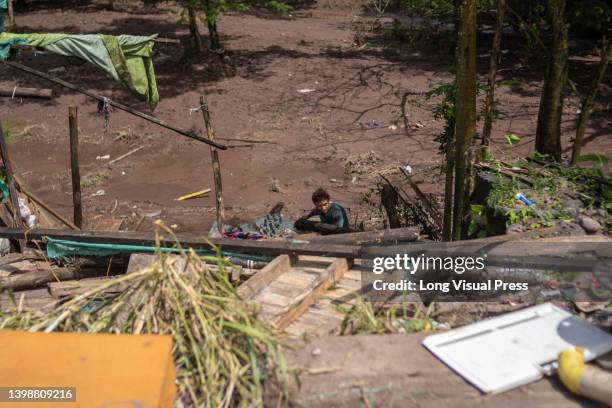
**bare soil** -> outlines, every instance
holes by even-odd
[[[426,192],[442,192],[436,174],[418,174],[443,162],[434,138],[445,124],[432,118],[433,101],[407,104],[407,123],[402,118],[401,103],[404,93],[427,92],[434,83],[453,80],[450,71],[453,55],[450,45],[424,44],[409,47],[376,35],[363,46],[354,45],[356,29],[374,21],[358,8],[337,7],[328,2],[299,8],[286,19],[244,14],[224,15],[219,25],[226,52],[223,59],[214,54],[184,65],[184,47],[173,44],[157,44],[154,62],[161,99],[155,115],[182,128],[204,130],[201,114],[190,110],[197,107],[200,93],[207,93],[217,139],[234,147],[220,153],[227,215],[234,220],[248,220],[264,214],[278,201],[286,202],[285,215],[295,218],[311,208],[310,195],[317,186],[328,187],[334,199],[349,208],[351,218],[377,223],[361,195],[375,187],[374,170],[389,166],[410,164],[421,178],[429,180],[421,186]],[[0,86],[52,87],[56,96],[49,101],[0,97],[0,120],[11,133],[10,150],[15,168],[40,196],[69,218],[72,214],[67,110],[71,104],[79,108],[80,154],[83,191],[86,227],[93,227],[100,218],[125,217],[132,226],[140,215],[149,215],[140,230],[153,229],[151,221],[159,218],[185,232],[208,232],[215,218],[213,195],[179,203],[175,197],[213,186],[209,147],[120,111],[113,112],[108,130],[97,112],[97,101],[0,65]],[[15,12],[20,32],[103,33],[145,35],[157,33],[162,37],[179,38],[188,43],[188,28],[177,24],[181,11],[170,4],[146,10],[136,8],[110,9],[108,1],[32,1]],[[512,56],[520,40],[515,38],[501,44],[508,52],[501,65],[500,80],[514,80],[498,87],[497,97],[505,116],[494,123],[492,149],[497,157],[508,159],[528,154],[533,148],[543,68],[524,67]],[[91,66],[70,64],[60,57],[23,52],[18,61],[45,72],[64,65],[66,71],[55,75],[115,100],[146,110],[128,91]],[[584,153],[611,153],[612,74],[607,73],[587,132]],[[569,73],[583,93],[588,88],[598,60],[592,55],[572,57]],[[579,107],[578,97],[568,94],[563,122],[563,146],[568,154]],[[357,171],[345,171],[348,158],[372,152],[379,159]],[[478,59],[480,80],[484,81],[488,66],[487,38],[483,39]],[[141,145],[145,148],[111,166],[96,157],[110,155],[111,160]],[[509,148],[504,137],[509,131],[522,137],[519,144]]]

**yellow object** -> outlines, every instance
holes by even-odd
[[[72,407],[92,408],[152,407],[171,408],[176,394],[176,375],[172,352],[172,336],[152,335],[131,335],[64,333],[36,333],[2,330],[0,334],[0,385],[4,387],[76,387],[76,402],[55,402],[51,403],[21,402],[14,405],[22,408],[51,406],[55,408]],[[0,402],[1,407],[11,405]]]
[[[612,407],[612,373],[606,372],[596,367],[584,363],[582,348],[578,347],[574,349],[569,349],[564,351],[559,354],[559,365],[558,374],[563,384],[572,392],[576,394],[588,397],[592,399],[606,404]]]
[[[210,189],[207,189],[203,190],[195,192],[182,196],[176,199],[179,201],[188,200],[186,199],[195,198],[201,196],[210,192],[212,190]]]
[[[558,374],[563,384],[572,392],[576,394],[580,394],[580,382],[586,367],[583,358],[583,349],[578,347],[564,351],[559,354],[559,367]]]

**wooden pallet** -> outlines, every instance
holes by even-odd
[[[346,259],[308,256],[292,257],[281,254],[263,269],[238,288],[238,292],[247,301],[258,304],[261,308],[260,316],[278,329],[293,337],[298,337],[307,332],[322,334],[332,331],[339,326],[343,319],[342,313],[337,310],[337,305],[342,304],[349,306],[355,292],[359,290],[360,280],[358,271],[350,270],[352,262]]]

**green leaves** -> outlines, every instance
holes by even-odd
[[[507,133],[505,136],[508,145],[512,146],[519,142],[521,139],[519,136],[513,133]]]

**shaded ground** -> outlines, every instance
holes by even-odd
[[[223,65],[215,58],[185,70],[180,63],[183,50],[176,45],[156,44],[155,67],[162,100],[154,115],[183,128],[203,129],[201,114],[189,110],[197,106],[200,92],[207,92],[217,137],[225,139],[251,139],[270,143],[235,142],[236,147],[221,153],[225,200],[228,216],[246,220],[263,214],[279,200],[287,203],[286,216],[297,217],[310,208],[310,193],[319,186],[327,187],[335,199],[349,208],[351,221],[371,218],[361,195],[373,187],[369,174],[345,174],[345,162],[350,156],[374,151],[382,159],[379,165],[409,164],[417,168],[441,163],[434,137],[444,126],[430,115],[433,102],[406,105],[410,132],[404,130],[400,103],[405,92],[424,92],[437,82],[451,80],[452,53],[443,47],[399,48],[388,42],[372,42],[361,49],[353,45],[356,23],[368,20],[353,10],[335,10],[327,2],[311,10],[298,11],[289,19],[260,18],[252,15],[225,15],[219,23],[223,41],[229,52]],[[16,169],[42,197],[68,217],[72,214],[68,143],[68,105],[79,106],[81,174],[91,176],[83,182],[85,217],[90,227],[103,217],[128,217],[133,224],[140,214],[154,215],[161,209],[161,218],[182,231],[207,232],[214,220],[214,200],[211,196],[181,203],[173,200],[180,195],[213,186],[209,148],[120,111],[113,112],[108,131],[97,113],[97,102],[0,65],[0,86],[53,87],[56,97],[48,102],[0,98],[0,119],[12,136],[10,147]],[[60,5],[50,9],[32,4],[33,10],[16,14],[20,32],[92,32],[139,34],[159,33],[163,37],[187,39],[188,29],[176,26],[180,10],[167,5],[157,9],[113,11],[102,1],[51,3]],[[527,154],[532,150],[539,100],[541,71],[522,68],[511,57],[502,62],[501,80],[515,79],[499,87],[498,100],[506,116],[494,123],[493,154],[506,158]],[[60,57],[22,53],[18,61],[43,71],[65,65],[68,71],[57,76],[112,98],[145,110],[130,94],[92,67],[68,65]],[[587,137],[584,153],[612,151],[610,116],[611,74],[607,75]],[[596,65],[591,57],[572,59],[571,71],[582,92],[586,89]],[[573,132],[579,100],[571,94],[566,103],[563,127],[565,149]],[[109,154],[111,160],[143,144],[146,148],[110,167],[95,157]],[[523,137],[519,144],[509,149],[504,136],[509,131]],[[488,58],[484,48],[478,60],[483,82]],[[442,191],[439,183],[422,186],[428,192]],[[269,189],[276,178],[280,193]],[[369,128],[371,122],[386,125],[381,128]],[[150,217],[141,228],[151,229]],[[102,189],[105,195],[93,196]]]

